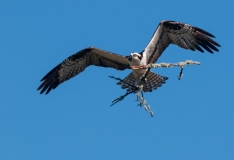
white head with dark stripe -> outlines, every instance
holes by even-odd
[[[136,52],[132,53],[131,52],[130,56],[126,56],[127,59],[128,57],[128,61],[130,65],[140,65],[140,62],[142,58],[142,55]]]

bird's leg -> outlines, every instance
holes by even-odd
[[[144,101],[143,88],[144,84],[146,80],[146,78],[150,71],[150,68],[148,68],[145,74],[141,79],[140,85],[138,87],[138,92],[139,90],[141,92],[141,96]],[[137,101],[139,101],[139,97],[137,95]],[[142,106],[142,103],[138,104],[141,106]]]
[[[141,79],[140,85],[144,84],[146,80],[147,75],[149,74],[150,68],[148,68],[145,74]]]

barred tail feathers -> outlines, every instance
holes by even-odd
[[[156,90],[157,88],[163,86],[161,85],[167,82],[165,82],[168,78],[169,77],[165,77],[154,73],[150,71],[147,76],[146,79],[143,89],[144,92],[152,92],[152,90]]]
[[[143,91],[146,92],[152,92],[152,90],[156,90],[157,88],[162,86],[162,84],[166,83],[165,81],[169,78],[167,77],[161,76],[150,71],[147,76],[146,79],[145,83],[143,87]],[[128,90],[132,90],[134,88],[130,85],[136,86],[134,85],[137,85],[136,80],[132,72],[127,76],[127,77],[123,79],[125,81],[123,82],[118,82],[117,85],[121,85],[122,89],[126,89],[127,88]]]
[[[116,84],[119,85],[123,85],[121,87],[122,89],[126,89],[127,87],[128,90],[132,90],[134,88],[131,86],[136,86],[136,80],[133,74],[133,72],[131,72],[128,76],[123,79],[124,82],[121,82],[121,81]]]

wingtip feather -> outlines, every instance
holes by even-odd
[[[202,33],[210,37],[214,38],[216,37],[212,34],[202,29],[197,27],[192,27],[194,28],[201,33]]]

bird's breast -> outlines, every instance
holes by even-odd
[[[145,74],[147,70],[148,69],[132,69],[133,74],[137,82],[137,84],[140,84],[141,80],[141,79]]]

